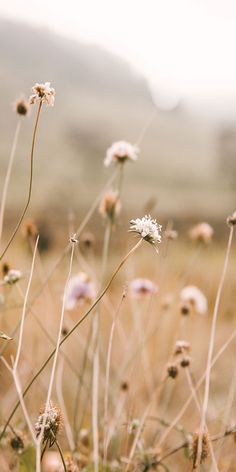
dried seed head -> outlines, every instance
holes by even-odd
[[[106,157],[104,161],[104,164],[107,168],[112,162],[124,164],[123,163],[128,160],[135,161],[138,159],[139,149],[135,146],[125,141],[119,141],[114,143],[113,143],[111,147],[107,150]]]
[[[167,367],[167,372],[168,376],[174,379],[177,377],[179,370],[178,371],[178,366],[175,364],[169,364]]]
[[[191,360],[192,359],[188,356],[184,356],[184,358],[183,356],[180,362],[180,366],[183,368],[189,367]]]
[[[212,227],[207,223],[203,222],[204,223],[200,223],[192,227],[189,232],[189,236],[191,240],[205,243],[206,244],[207,244],[211,242],[214,231]]]
[[[12,285],[18,282],[22,277],[22,275],[21,271],[13,269],[10,269],[4,277],[4,279],[3,279],[5,284]]]
[[[191,313],[191,310],[192,308],[190,304],[191,303],[185,302],[180,304],[180,311],[182,315],[187,316]]]
[[[55,96],[55,92],[54,88],[50,87],[50,82],[46,82],[45,84],[41,84],[37,83],[32,87],[32,91],[33,93],[30,97],[30,104],[34,104],[37,101],[41,101],[42,103],[46,103],[47,106],[54,106]]]
[[[120,389],[125,392],[127,392],[129,389],[129,385],[127,381],[123,381],[120,386]]]
[[[41,412],[35,425],[36,434],[37,438],[41,433],[44,422],[45,422],[45,425],[42,438],[43,443],[47,441],[49,444],[49,448],[53,445],[62,425],[62,417],[60,408],[56,405],[50,404],[46,412],[44,408]]]
[[[20,99],[16,101],[15,106],[15,110],[18,115],[22,116],[26,116],[28,114],[29,110],[29,104],[24,98],[20,98]]]
[[[22,228],[22,235],[26,238],[32,239],[36,239],[39,233],[38,229],[33,219],[27,219],[25,223]]]
[[[128,429],[127,427],[128,434],[134,434],[136,432],[140,425],[140,420],[138,419],[133,419],[133,421],[132,419],[128,425]]]
[[[210,441],[208,433],[205,430],[202,435],[202,448],[200,460],[200,464],[202,464],[209,456],[209,450],[210,452],[209,443]],[[192,448],[191,446],[192,451],[191,456],[192,456],[193,466],[195,469],[197,466],[197,459],[199,443],[199,432],[195,432],[193,435],[192,444]]]
[[[18,434],[12,438],[10,442],[11,448],[15,451],[19,453],[21,453],[23,451],[24,447],[24,443],[23,438],[19,435]]]
[[[230,226],[236,225],[236,211],[234,211],[232,215],[228,216],[227,220],[227,224]]]
[[[67,472],[79,472],[80,469],[78,467],[76,463],[72,457],[71,456],[67,456],[69,457],[66,457],[65,462]],[[64,471],[64,467],[63,469],[60,469]]]
[[[2,272],[3,276],[7,275],[10,269],[10,265],[6,262],[5,261],[2,265]]]
[[[89,249],[93,247],[94,247],[95,243],[95,237],[92,233],[88,232],[82,235],[80,239],[81,245],[81,247],[84,247],[85,249]]]
[[[67,335],[68,333],[69,332],[67,327],[65,326],[63,326],[62,329],[61,333],[63,337]]]
[[[121,205],[118,193],[119,192],[110,190],[110,191],[106,192],[102,198],[99,208],[99,214],[104,218],[106,218],[113,222],[116,216],[117,217],[120,213],[121,209]]]
[[[90,442],[89,431],[86,429],[84,428],[80,430],[79,437],[80,442],[86,447],[88,448],[90,444]]]

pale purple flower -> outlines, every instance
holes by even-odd
[[[143,278],[137,278],[133,280],[132,280],[129,285],[129,291],[131,296],[135,298],[138,298],[144,296],[157,294],[158,290],[158,288],[156,284],[149,279]]]
[[[194,226],[190,229],[189,234],[190,238],[194,241],[200,241],[206,244],[210,243],[212,239],[214,231],[213,228],[207,223],[203,222]]]
[[[66,292],[65,305],[66,310],[72,310],[79,303],[83,303],[87,301],[91,301],[96,297],[96,292],[94,284],[88,275],[82,272],[81,272],[76,276],[72,277],[69,281]]]
[[[116,162],[123,163],[127,160],[136,161],[138,158],[139,150],[136,146],[129,143],[125,141],[119,141],[114,143],[113,143],[111,147],[107,149],[106,157],[104,161],[104,164],[107,168],[112,162]]]
[[[180,297],[181,301],[190,303],[193,307],[197,314],[205,315],[208,309],[208,304],[206,296],[203,293],[198,287],[194,286],[187,286],[182,289],[180,293]]]

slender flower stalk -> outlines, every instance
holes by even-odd
[[[30,203],[32,191],[33,177],[33,173],[34,153],[36,137],[41,109],[42,109],[42,102],[40,99],[36,118],[36,120],[34,128],[32,142],[30,158],[30,175],[29,184],[28,195],[27,200],[17,224],[12,234],[0,256],[0,262],[8,249],[16,235],[26,213]]]
[[[200,425],[199,438],[198,445],[197,460],[197,464],[199,464],[201,455],[202,443],[202,436],[204,429],[206,426],[206,417],[209,399],[210,381],[211,367],[214,345],[216,329],[216,326],[218,315],[220,301],[223,287],[225,279],[228,266],[230,251],[232,243],[233,233],[234,229],[234,225],[230,225],[229,237],[225,259],[223,269],[221,276],[220,281],[217,292],[213,314],[211,330],[209,346],[207,362],[206,373],[205,387],[203,404],[202,409],[202,413]]]
[[[113,281],[117,274],[130,256],[139,248],[143,240],[139,238],[139,240],[124,257],[118,265],[112,275],[108,282],[100,294],[91,306],[87,311],[75,324],[65,336],[61,339],[59,343],[59,348],[63,344],[84,321],[98,304],[105,294],[110,287]],[[38,377],[44,370],[50,361],[54,356],[56,351],[56,347],[50,354],[37,372],[28,384],[22,393],[23,397],[27,394],[33,384]],[[5,432],[8,425],[18,408],[20,404],[19,400],[13,409],[6,422],[1,432],[0,436],[0,440],[1,440]]]
[[[4,218],[6,202],[7,193],[13,165],[16,148],[20,131],[22,121],[20,117],[18,119],[16,128],[13,140],[12,147],[9,160],[8,165],[6,176],[4,182],[1,200],[0,213],[0,242],[1,242],[3,227]]]

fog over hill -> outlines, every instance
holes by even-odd
[[[72,207],[76,209],[87,206],[109,175],[109,171],[102,166],[106,149],[114,140],[125,139],[131,142],[137,141],[143,128],[153,114],[154,104],[146,81],[131,68],[128,63],[95,45],[69,40],[43,29],[34,29],[22,23],[16,23],[1,19],[0,24],[0,42],[1,46],[0,67],[1,90],[0,95],[1,112],[0,119],[0,159],[1,181],[4,177],[16,121],[11,104],[23,92],[27,97],[34,82],[50,81],[57,91],[54,109],[45,107],[41,117],[36,150],[33,206],[42,210],[50,204],[51,209],[59,205],[65,208]],[[204,211],[204,200],[208,195],[213,208],[215,196],[220,188],[222,209],[227,208],[231,200],[227,180],[218,179],[218,157],[216,129],[209,124],[190,114],[183,106],[171,113],[158,112],[146,132],[140,145],[141,149],[140,159],[136,164],[127,166],[126,186],[129,204],[142,207],[145,201],[152,196],[157,198],[162,212],[181,212],[185,203],[185,211]],[[32,106],[30,117],[24,120],[14,165],[9,204],[12,208],[22,203],[27,189],[28,160],[35,110]]]

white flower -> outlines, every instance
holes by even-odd
[[[189,234],[190,238],[194,241],[200,241],[206,244],[210,243],[211,242],[214,231],[212,227],[207,223],[203,222],[204,223],[200,223],[194,226],[190,229]]]
[[[130,221],[130,231],[133,232],[138,233],[143,239],[152,244],[156,245],[156,243],[160,243],[161,241],[161,230],[162,226],[157,223],[155,219],[152,219],[150,215],[145,215],[142,219],[138,218]]]
[[[107,149],[106,157],[104,161],[104,165],[107,167],[108,166],[113,162],[118,162],[123,163],[127,160],[129,160],[136,161],[138,157],[139,151],[138,147],[129,143],[125,141],[120,141],[113,143],[111,147]]]
[[[36,83],[32,88],[33,93],[30,97],[30,104],[34,104],[36,101],[40,101],[45,102],[47,106],[54,106],[55,96],[55,89],[51,87],[50,86],[50,82],[46,82],[45,84],[40,84]]]
[[[194,286],[186,286],[181,290],[180,295],[181,300],[185,302],[189,302],[193,307],[196,312],[196,313],[204,315],[207,312],[208,308],[208,304],[207,299],[200,289],[198,287]]]
[[[177,340],[175,346],[175,355],[182,354],[189,351],[190,349],[190,343],[188,341],[182,340]]]
[[[151,280],[143,278],[137,278],[130,282],[129,289],[131,296],[136,297],[140,297],[148,295],[154,295],[158,292],[158,288],[156,284],[154,284]]]
[[[76,276],[70,279],[67,287],[66,294],[65,308],[68,310],[72,310],[77,304],[92,300],[95,298],[96,294],[95,288],[93,283],[90,279],[88,275],[82,272],[81,272]]]
[[[10,269],[4,277],[4,283],[7,284],[12,285],[16,283],[22,278],[22,274],[21,271],[13,269]]]

